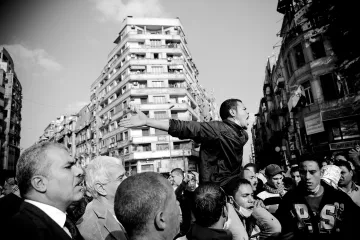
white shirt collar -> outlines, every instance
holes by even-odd
[[[63,228],[66,220],[66,214],[60,210],[52,206],[46,204],[31,200],[25,199],[25,202],[27,202],[34,205],[39,208],[43,211],[53,220],[62,228]]]

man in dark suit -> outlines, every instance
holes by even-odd
[[[74,223],[67,218],[66,211],[67,207],[74,201],[80,200],[83,196],[83,171],[69,154],[67,148],[60,144],[49,142],[42,142],[29,147],[19,158],[16,169],[16,176],[21,195],[24,201],[20,207],[20,211],[11,219],[8,225],[8,239],[35,239],[40,240],[45,239],[64,240],[75,239],[83,240],[83,239]]]

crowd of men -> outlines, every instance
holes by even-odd
[[[91,161],[84,169],[79,166],[63,145],[52,142],[43,142],[35,144],[21,154],[16,167],[16,178],[7,179],[4,185],[4,195],[0,199],[0,225],[2,239],[86,239],[118,239],[123,240],[158,239],[171,240],[175,239],[202,240],[210,239],[233,240],[266,239],[357,239],[356,232],[359,225],[360,201],[360,192],[356,176],[360,152],[334,156],[333,162],[319,162],[305,154],[298,163],[287,170],[275,164],[270,164],[260,171],[255,164],[251,163],[242,166],[243,147],[248,138],[246,131],[248,115],[245,107],[239,99],[228,99],[220,106],[221,121],[207,122],[190,122],[177,120],[161,121],[148,118],[141,112],[133,108],[132,116],[119,122],[123,127],[132,128],[145,125],[167,131],[171,135],[179,138],[190,139],[201,144],[199,168],[199,173],[176,168],[171,171],[168,180],[159,173],[148,172],[127,176],[121,160],[113,157],[100,156]]]

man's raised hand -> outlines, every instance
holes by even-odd
[[[129,107],[128,110],[130,110],[131,114],[131,116],[126,118],[123,118],[120,122],[120,126],[125,128],[138,127],[146,125],[148,117],[141,111],[138,109],[134,107]]]

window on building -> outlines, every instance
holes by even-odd
[[[157,119],[164,119],[168,118],[167,112],[165,111],[154,111],[154,118]]]
[[[342,140],[349,139],[353,138],[360,137],[359,130],[359,125],[357,121],[353,119],[348,119],[350,120],[346,120],[336,121],[332,122],[331,126],[332,134],[334,140]]]
[[[151,41],[150,39],[150,46],[153,47],[160,47],[161,45],[161,40],[156,40],[152,39]]]
[[[331,73],[330,73],[320,76],[320,80],[324,98],[325,101],[329,101],[343,97],[344,97],[344,86],[342,82],[338,81],[336,77]]]
[[[118,142],[123,141],[123,134],[122,133],[118,133],[117,135],[116,133],[116,141]]]
[[[302,45],[300,42],[299,44],[297,44],[294,48],[296,64],[297,68],[298,68],[302,67],[305,63],[305,61]]]
[[[285,64],[286,68],[289,78],[292,76],[293,70],[291,63],[290,57],[290,53],[285,61]]]
[[[109,117],[113,116],[115,113],[115,108],[114,108],[110,110],[109,113]]]
[[[309,81],[308,81],[303,84],[302,85],[304,89],[306,100],[306,105],[309,105],[314,103],[314,99],[312,93],[311,86]]]
[[[322,39],[320,39],[316,41],[310,45],[311,47],[313,58],[314,60],[320,58],[325,57],[326,55],[325,49]]]
[[[159,151],[169,150],[169,144],[168,143],[164,143],[162,144],[156,144],[156,150]]]
[[[154,172],[154,164],[144,164],[146,165],[141,165],[141,171],[144,172]]]
[[[154,103],[161,104],[166,102],[166,100],[165,96],[155,96],[153,97]]]
[[[164,81],[153,81],[152,83],[152,87],[159,88],[161,88],[165,86]]]
[[[151,68],[151,72],[154,73],[162,73],[163,71],[163,66],[152,66]]]
[[[142,104],[144,104],[148,103],[148,98],[144,97],[145,98],[140,98],[141,105]]]
[[[154,59],[159,59],[159,53],[154,53]]]
[[[113,143],[115,143],[115,137],[112,137],[110,140],[111,145]]]
[[[149,128],[145,129],[142,129],[142,136],[149,136],[150,134]]]
[[[141,152],[150,151],[151,151],[151,144],[139,144],[141,145],[136,145],[135,147],[135,151]]]

